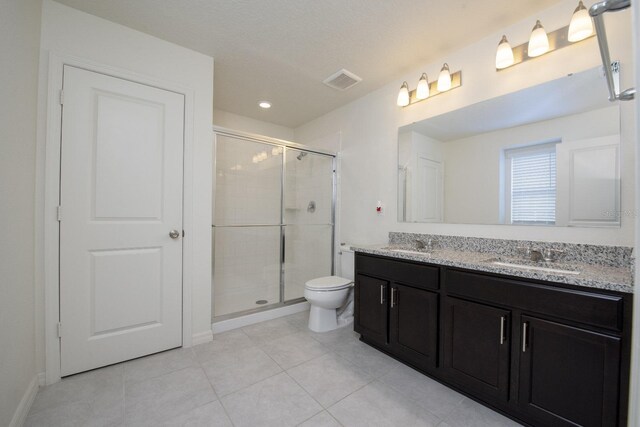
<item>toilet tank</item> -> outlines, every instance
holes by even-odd
[[[354,280],[354,252],[349,245],[343,243],[340,247],[340,270],[339,275],[344,278]]]

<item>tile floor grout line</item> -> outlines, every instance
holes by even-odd
[[[310,417],[306,420],[300,423],[301,424],[316,415],[327,409],[301,384],[291,375],[286,371],[285,370],[285,374],[292,380],[314,401],[322,408],[319,412],[315,413],[312,417]]]
[[[221,401],[229,396],[245,390],[248,388],[267,380],[272,378],[287,371],[282,370],[278,372],[268,376],[258,381],[231,392],[220,396],[220,401]]]

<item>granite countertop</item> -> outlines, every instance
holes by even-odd
[[[627,293],[634,293],[632,269],[575,262],[567,263],[545,263],[545,267],[552,268],[577,270],[578,274],[531,270],[513,267],[492,264],[490,260],[511,261],[517,263],[523,263],[522,259],[512,257],[498,256],[488,252],[478,252],[447,249],[436,249],[431,253],[410,253],[393,251],[392,249],[416,251],[417,250],[406,246],[385,244],[381,245],[362,246],[352,245],[352,249],[357,252],[428,263],[437,265],[448,266],[508,275],[513,276],[592,288],[609,290]]]

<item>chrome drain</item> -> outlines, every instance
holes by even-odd
[[[266,300],[258,300],[255,302],[257,305],[261,305],[266,304],[269,302]]]

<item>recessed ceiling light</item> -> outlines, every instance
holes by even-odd
[[[268,109],[271,108],[271,103],[267,101],[261,101],[260,103],[259,101],[259,106],[264,109]]]

